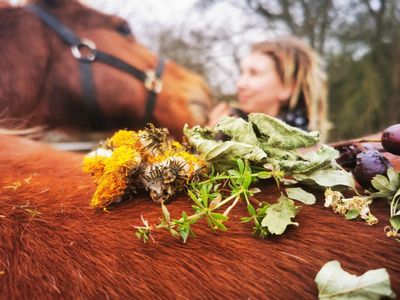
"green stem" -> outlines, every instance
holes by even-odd
[[[392,217],[396,214],[396,210],[400,200],[400,197],[398,197],[396,201],[395,198],[392,199],[391,204],[390,210],[391,214],[391,218]]]
[[[223,215],[227,216],[233,207],[235,207],[237,203],[240,198],[241,197],[236,197],[235,201],[224,211]]]
[[[187,219],[189,220],[199,217],[199,218],[203,216],[205,213],[206,212],[200,212],[202,213],[198,213],[193,215],[188,216]],[[183,220],[183,218],[180,218],[179,221]]]
[[[237,197],[239,198],[240,194],[244,193],[243,192],[242,188],[240,191],[232,195],[225,199],[216,206],[213,210],[215,210],[224,205],[228,202]]]

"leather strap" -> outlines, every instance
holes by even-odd
[[[146,106],[144,118],[144,124],[152,121],[156,102],[157,96],[161,89],[161,79],[164,68],[164,59],[160,56],[155,73],[155,78],[149,78],[149,72],[145,72],[110,54],[97,50],[93,42],[89,40],[80,38],[70,29],[64,25],[55,17],[39,6],[32,4],[25,5],[26,10],[38,16],[45,24],[56,32],[64,42],[70,46],[74,56],[80,63],[81,83],[85,100],[85,104],[91,115],[92,125],[99,124],[105,120],[102,114],[96,99],[96,95],[91,66],[92,61],[99,61],[114,67],[122,71],[131,75],[144,83],[149,92],[148,99]],[[91,52],[89,56],[82,56],[79,49],[84,46],[88,47]],[[146,84],[150,81],[149,85]]]

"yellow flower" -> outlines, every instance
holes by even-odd
[[[121,201],[128,189],[137,188],[131,181],[128,188],[128,176],[134,171],[148,168],[152,169],[157,165],[163,168],[170,168],[166,174],[172,174],[173,182],[165,183],[160,188],[174,192],[182,187],[182,180],[186,181],[191,179],[196,171],[204,166],[206,162],[195,155],[191,154],[185,150],[185,147],[178,142],[167,140],[167,129],[161,129],[151,126],[148,128],[137,132],[125,130],[120,130],[105,142],[105,148],[101,147],[90,153],[84,158],[83,165],[83,171],[92,174],[97,187],[90,204],[93,207],[100,208],[104,208],[110,204]],[[142,184],[145,189],[145,183],[138,176],[138,182]],[[152,185],[150,189],[150,194],[155,192],[155,187]]]
[[[120,130],[114,134],[107,142],[107,145],[113,148],[117,148],[121,146],[125,146],[136,147],[138,146],[136,145],[139,141],[139,135],[134,131],[124,130]]]
[[[96,156],[98,155],[94,156],[85,156],[83,162],[82,166],[83,172],[93,175],[95,179],[95,182],[97,182],[103,174],[106,163],[106,161],[110,158],[102,156]]]
[[[172,141],[171,143],[171,147],[175,149],[177,151],[184,151],[185,149],[186,148],[177,141]]]
[[[90,205],[97,208],[102,208],[114,202],[118,202],[124,193],[127,186],[126,183],[126,179],[124,175],[119,173],[105,173],[100,180],[95,193],[92,198]]]
[[[126,179],[129,172],[130,171],[138,167],[141,162],[141,157],[139,152],[125,145],[116,148],[112,153],[112,156],[103,161],[104,163],[102,170],[96,174],[98,174],[96,182],[98,186],[91,202],[91,206],[101,208],[106,206],[111,203],[119,201],[123,195],[127,187]]]
[[[141,161],[141,157],[140,152],[134,149],[124,145],[117,148],[113,151],[112,155],[105,166],[104,173],[113,172],[122,172],[126,173],[130,169],[137,167]]]

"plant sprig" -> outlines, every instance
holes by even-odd
[[[191,227],[200,220],[204,218],[209,227],[214,231],[220,230],[224,232],[228,230],[225,223],[229,218],[229,214],[234,207],[241,201],[246,203],[250,217],[246,217],[242,218],[242,222],[254,221],[255,226],[253,231],[263,238],[269,234],[267,227],[261,224],[266,215],[266,211],[271,205],[266,202],[261,202],[257,201],[259,207],[256,209],[251,203],[251,198],[261,190],[257,188],[251,188],[252,184],[260,179],[267,179],[273,177],[278,183],[283,177],[283,172],[274,170],[269,171],[252,169],[248,162],[238,159],[235,168],[222,173],[215,173],[213,169],[206,179],[201,181],[194,181],[189,184],[187,192],[192,202],[193,215],[183,211],[179,219],[172,219],[166,205],[162,203],[163,218],[154,228],[168,230],[173,237],[180,238],[185,244],[189,237],[195,235]],[[147,242],[151,233],[152,227],[146,223],[145,226],[137,226],[137,237]]]

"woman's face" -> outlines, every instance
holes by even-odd
[[[275,116],[278,114],[280,106],[290,97],[292,89],[284,86],[277,72],[274,60],[268,55],[257,52],[252,52],[241,61],[241,73],[237,83],[238,97],[241,107],[246,112],[263,112]]]

